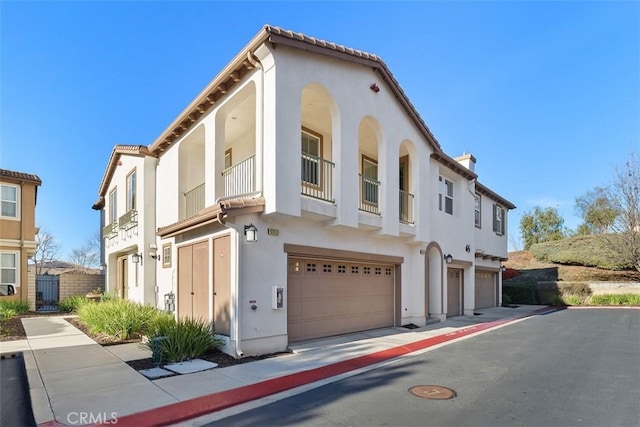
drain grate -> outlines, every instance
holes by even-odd
[[[409,392],[418,397],[427,399],[442,400],[452,399],[452,398],[456,397],[456,392],[453,390],[445,387],[434,385],[417,385],[419,386],[414,386],[409,389]]]

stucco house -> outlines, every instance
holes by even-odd
[[[28,258],[35,254],[36,244],[36,235],[35,214],[38,188],[42,183],[37,175],[22,172],[0,169],[0,300],[14,300],[34,303],[35,289],[29,289]]]
[[[507,212],[516,206],[479,182],[474,169],[476,159],[468,154],[455,158],[446,155],[383,61],[374,55],[275,27],[265,26],[150,145],[116,145],[111,154],[94,208],[102,211],[108,289],[123,297],[175,311],[176,315],[203,317],[214,321],[216,331],[225,341],[224,351],[237,357],[285,350],[291,342],[409,323],[421,325],[501,303],[500,267],[507,254]]]

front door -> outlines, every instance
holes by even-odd
[[[219,334],[226,335],[230,335],[230,287],[231,289],[230,270],[230,236],[227,235],[213,240],[213,259],[214,273],[213,296],[213,314],[215,331]]]
[[[128,255],[118,257],[117,262],[117,269],[116,292],[116,296],[122,299],[128,299]]]
[[[462,290],[462,274],[461,270],[455,269],[448,269],[447,300],[447,317],[462,315],[462,297],[463,299]]]
[[[209,266],[208,262],[209,256],[209,246],[208,241],[204,241],[198,243],[178,248],[178,316],[204,319],[209,321]]]

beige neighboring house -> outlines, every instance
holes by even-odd
[[[35,253],[36,245],[36,236],[35,213],[37,198],[37,190],[42,182],[38,176],[26,173],[0,169],[0,301],[7,300],[28,301],[28,286],[29,288],[27,259]]]

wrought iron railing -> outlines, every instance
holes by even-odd
[[[225,169],[222,173],[224,184],[224,197],[238,197],[256,192],[255,171],[255,155],[253,155],[237,164]]]
[[[334,163],[314,155],[303,153],[301,159],[301,178],[302,194],[307,196],[331,202],[334,202],[333,191],[333,177]]]
[[[399,218],[400,222],[408,224],[414,224],[414,195],[399,189]]]
[[[192,189],[184,193],[185,218],[189,218],[197,214],[200,210],[204,208],[205,202],[205,184],[203,183]]]
[[[359,209],[363,211],[376,214],[380,214],[379,205],[379,192],[380,182],[374,179],[359,174],[360,180],[360,198]]]
[[[114,223],[107,224],[102,230],[102,237],[105,238],[111,238],[117,236],[118,232],[118,222],[112,222]]]
[[[131,209],[120,217],[118,223],[120,229],[129,230],[137,225],[137,210]]]

